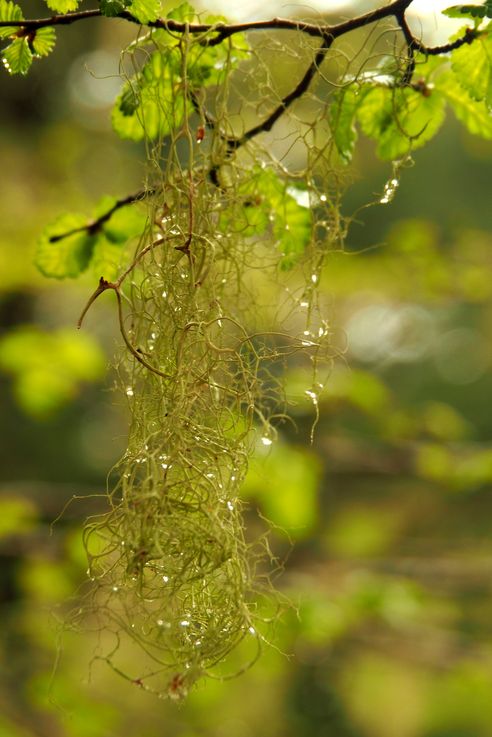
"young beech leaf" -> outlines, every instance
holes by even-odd
[[[84,230],[58,240],[52,240],[58,236],[87,225],[87,217],[75,214],[68,214],[60,217],[52,224],[45,229],[38,243],[35,258],[35,263],[37,267],[45,276],[59,279],[76,277],[86,269],[92,257],[97,236],[91,236]]]
[[[128,9],[129,5],[131,4],[131,0],[100,0],[100,9],[102,14],[107,17],[114,17],[118,15]]]
[[[312,215],[308,204],[300,204],[303,195],[308,195],[305,191],[288,188],[275,209],[274,234],[278,240],[278,247],[283,256],[281,264],[282,269],[290,269],[303,253],[310,240],[312,223]]]
[[[146,137],[151,139],[167,135],[182,123],[185,108],[184,97],[176,88],[178,57],[178,51],[170,46],[163,52],[154,52],[138,74],[130,81],[126,83],[117,99],[112,112],[112,121],[114,130],[122,139],[140,140]],[[138,95],[132,91],[138,89]]]
[[[36,56],[43,57],[48,55],[52,50],[56,41],[56,33],[54,28],[50,27],[46,27],[37,30],[34,38],[32,42],[32,48]]]
[[[90,263],[90,267],[96,279],[102,276],[111,281],[117,277],[120,269],[122,258],[122,243],[109,240],[105,233],[101,232],[95,241]]]
[[[453,51],[451,57],[451,65],[458,81],[467,91],[472,99],[479,101],[486,99],[488,105],[492,107],[492,33],[492,24],[489,24],[486,29],[490,32],[481,34],[472,44],[467,44]]]
[[[23,20],[23,16],[21,8],[17,5],[9,0],[0,0],[0,21],[16,21]],[[9,37],[16,29],[12,27],[0,27],[0,38]]]
[[[130,116],[135,113],[140,103],[140,98],[137,90],[132,83],[127,83],[124,87],[120,95],[119,109],[124,116]]]
[[[445,113],[445,100],[437,90],[428,89],[425,93],[409,88],[401,88],[375,87],[367,93],[357,111],[357,118],[362,131],[368,136],[378,141],[377,152],[379,157],[385,160],[393,160],[403,157],[411,151],[423,145],[435,135],[443,122]]]
[[[134,0],[127,7],[128,11],[141,23],[143,24],[157,20],[159,18],[161,6],[160,0]]]
[[[480,136],[486,139],[492,139],[492,116],[485,102],[473,100],[459,82],[453,71],[449,71],[439,75],[436,80],[436,89],[439,89],[441,93],[450,103],[456,116],[466,127],[472,134]]]
[[[196,17],[196,13],[194,9],[188,2],[184,2],[177,7],[170,11],[167,16],[170,19],[175,20],[179,22],[193,22]]]
[[[63,14],[74,11],[76,10],[79,4],[79,0],[46,0],[47,6],[52,10],[57,13]]]
[[[28,40],[25,38],[17,38],[8,47],[4,49],[2,59],[4,66],[10,74],[19,74],[26,75],[33,61],[33,55],[29,46]]]
[[[147,218],[145,211],[136,204],[132,204],[119,209],[111,217],[103,226],[103,231],[106,238],[113,243],[120,246],[131,239],[141,235],[145,229]]]
[[[476,21],[485,17],[492,17],[492,2],[488,1],[481,5],[458,5],[452,6],[442,11],[443,14],[451,18],[469,18]]]
[[[333,102],[330,108],[329,117],[329,121],[334,143],[343,162],[350,163],[357,138],[357,130],[355,124],[356,113],[359,106],[368,90],[367,86],[361,89],[354,85],[351,85],[335,93]]]

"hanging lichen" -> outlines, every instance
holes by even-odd
[[[429,48],[413,34],[404,15],[412,0],[397,0],[364,15],[332,25],[279,19],[228,26],[221,18],[198,18],[186,2],[163,18],[158,0],[103,0],[97,13],[143,25],[121,61],[123,84],[111,117],[118,136],[145,144],[147,167],[145,188],[130,197],[101,203],[89,224],[83,216],[64,216],[44,232],[35,260],[42,273],[58,278],[75,276],[91,264],[102,276],[82,315],[103,292],[114,291],[124,349],[116,364],[120,387],[127,400],[131,421],[127,451],[112,473],[107,512],[89,520],[83,533],[89,560],[89,589],[75,615],[101,632],[102,658],[133,683],[163,695],[181,697],[201,675],[219,676],[227,655],[237,672],[253,660],[262,641],[262,594],[270,588],[263,559],[268,548],[246,540],[239,493],[257,437],[268,447],[289,415],[282,377],[288,367],[309,366],[311,379],[303,391],[313,404],[315,425],[323,377],[337,353],[319,289],[328,254],[343,247],[349,221],[340,204],[349,178],[345,166],[351,159],[359,130],[377,142],[377,155],[392,162],[392,175],[375,201],[388,204],[396,192],[400,173],[413,151],[434,136],[442,122],[447,101],[471,131],[492,138],[485,88],[465,71],[464,48],[478,39],[486,39],[476,53],[488,71],[486,3],[478,15],[464,7],[452,10],[475,23],[450,44]],[[24,21],[19,7],[6,0],[0,9],[0,35],[11,39],[3,55],[8,71],[26,73],[34,57],[49,54],[55,42],[53,26],[66,20]],[[358,47],[345,43],[345,35],[370,28]],[[64,14],[67,0],[50,0],[50,7]],[[239,664],[232,654],[243,642],[245,661]]]

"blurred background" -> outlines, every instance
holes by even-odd
[[[102,194],[125,195],[139,189],[144,169],[142,146],[119,142],[110,130],[109,107],[121,85],[118,68],[120,50],[133,36],[133,29],[121,21],[92,21],[59,30],[55,54],[34,65],[28,78],[0,76],[0,140],[0,386],[0,737],[317,737],[492,737],[492,411],[492,209],[490,205],[491,143],[473,139],[450,118],[437,138],[414,156],[415,166],[404,171],[393,203],[363,210],[352,227],[345,252],[331,255],[321,283],[331,323],[345,354],[335,363],[320,402],[320,419],[312,446],[308,443],[314,408],[298,374],[286,376],[298,431],[285,430],[271,448],[254,462],[244,492],[248,502],[287,533],[273,531],[273,547],[287,563],[277,584],[295,604],[282,615],[259,663],[239,679],[202,685],[180,706],[153,699],[90,658],[98,652],[97,636],[62,629],[65,605],[87,575],[79,528],[91,506],[76,500],[53,526],[69,499],[102,493],[108,472],[125,448],[126,416],[107,369],[118,344],[111,301],[100,300],[82,333],[74,329],[79,313],[99,274],[89,274],[73,283],[42,279],[31,263],[39,230],[63,211],[88,213]],[[355,180],[346,197],[347,213],[380,196],[392,168],[375,160],[373,145],[365,140],[357,152]],[[415,19],[433,39],[437,26],[433,15]],[[298,6],[276,7],[274,12],[300,13]],[[378,4],[359,2],[351,4],[358,12]],[[316,17],[334,4],[317,2]],[[32,2],[24,11],[39,15],[41,6]],[[246,17],[243,2],[235,15]]]

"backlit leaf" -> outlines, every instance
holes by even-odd
[[[18,21],[23,19],[23,14],[21,8],[17,5],[9,0],[0,0],[0,21]],[[16,29],[13,27],[0,27],[0,38],[9,37]]]
[[[56,40],[56,33],[54,28],[50,27],[46,27],[37,30],[34,38],[32,42],[32,47],[36,55],[42,57],[46,56],[53,50]]]
[[[128,11],[143,24],[157,20],[159,18],[161,5],[160,0],[133,0],[128,6]]]
[[[451,105],[456,116],[466,127],[472,134],[480,136],[486,139],[492,139],[492,116],[484,101],[478,102],[472,99],[458,81],[455,74],[451,71],[448,71],[439,76],[436,81],[436,86]]]
[[[483,33],[471,44],[466,44],[453,51],[451,57],[453,70],[459,83],[466,89],[472,99],[477,101],[486,100],[490,107],[492,103],[492,33]]]
[[[442,11],[443,14],[451,18],[469,18],[476,21],[485,17],[491,17],[492,13],[492,4],[489,0],[481,5],[475,5],[469,4],[452,6]]]
[[[390,160],[401,158],[413,150],[422,146],[436,134],[444,119],[445,111],[445,102],[443,96],[430,88],[423,93],[412,88],[396,89],[385,87],[376,87],[368,92],[357,111],[357,118],[363,132],[368,136],[378,141],[377,152],[381,159]]]
[[[354,148],[357,138],[357,130],[355,124],[355,120],[357,109],[363,98],[364,93],[357,89],[353,84],[336,93],[334,100],[330,108],[329,120],[332,134],[336,147],[343,161],[347,163],[351,161]]]
[[[17,74],[26,75],[32,63],[33,55],[29,47],[28,40],[25,38],[16,38],[3,52],[2,60],[5,67],[10,74]]]
[[[76,277],[87,268],[93,253],[96,237],[88,235],[86,231],[75,232],[67,237],[57,240],[52,239],[83,227],[87,226],[87,218],[82,215],[69,214],[60,217],[51,225],[45,229],[38,243],[35,258],[35,263],[38,269],[46,276],[61,279],[69,277]]]
[[[113,128],[122,139],[141,140],[144,136],[152,139],[161,136],[166,136],[182,123],[184,112],[184,98],[180,91],[176,89],[176,76],[178,60],[176,49],[170,48],[164,53],[154,52],[137,76],[125,84],[113,108],[112,117]]]
[[[79,0],[46,0],[46,3],[49,8],[57,13],[63,14],[74,11],[76,10],[79,4]]]
[[[103,15],[107,17],[116,17],[121,13],[128,9],[129,5],[131,4],[130,0],[100,0],[100,8]]]

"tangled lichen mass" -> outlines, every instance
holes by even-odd
[[[28,22],[14,2],[0,0],[0,37],[9,40],[3,59],[9,73],[26,73],[34,58],[50,54],[55,42],[54,27],[101,15],[120,18],[142,26],[121,62],[123,85],[112,112],[113,128],[121,138],[144,142],[148,163],[145,186],[137,195],[102,203],[89,223],[81,216],[65,216],[47,229],[39,242],[36,263],[45,275],[60,278],[76,276],[91,264],[101,278],[81,317],[105,291],[114,291],[124,351],[116,364],[120,388],[127,400],[131,419],[127,450],[112,474],[118,480],[108,494],[108,511],[89,520],[83,533],[89,560],[90,589],[80,612],[111,636],[102,656],[115,670],[144,689],[179,699],[201,675],[219,676],[227,655],[238,672],[254,659],[263,638],[261,596],[269,587],[261,548],[245,535],[240,490],[258,437],[268,448],[289,414],[282,376],[288,367],[308,366],[310,379],[304,390],[317,417],[321,365],[328,369],[338,350],[318,292],[328,254],[343,247],[349,221],[341,206],[358,131],[375,140],[379,157],[392,162],[392,172],[376,201],[389,204],[412,153],[437,133],[448,103],[470,132],[492,139],[490,90],[480,75],[470,74],[468,47],[472,46],[474,66],[490,76],[490,5],[453,7],[448,13],[468,24],[452,42],[430,48],[413,34],[404,15],[412,0],[397,0],[361,16],[329,26],[283,19],[232,25],[220,18],[199,19],[187,2],[161,18],[160,2],[148,0],[105,0],[96,11],[67,13],[67,0],[50,0],[49,7],[62,15]],[[338,39],[366,27],[370,29],[358,48],[350,48]],[[284,64],[296,72],[296,81],[275,76],[280,50]],[[242,664],[232,654],[242,642],[245,646]]]
[[[121,327],[127,349],[119,365],[120,382],[128,400],[131,418],[128,448],[117,468],[119,479],[110,496],[110,512],[90,521],[84,532],[93,586],[87,612],[116,635],[119,644],[128,639],[140,647],[149,662],[125,674],[141,687],[177,698],[201,675],[208,674],[244,639],[253,641],[247,658],[254,658],[262,637],[255,597],[261,587],[255,570],[261,562],[259,546],[245,541],[239,492],[258,433],[270,444],[285,414],[285,400],[276,365],[304,354],[313,366],[329,346],[329,333],[315,323],[315,286],[322,250],[314,247],[303,265],[311,273],[307,286],[299,286],[292,302],[304,301],[306,315],[296,334],[267,325],[275,297],[266,282],[277,283],[279,268],[293,259],[297,239],[308,241],[314,224],[310,210],[296,200],[296,190],[271,170],[241,168],[225,153],[228,181],[219,187],[210,177],[211,155],[217,167],[217,149],[223,142],[219,128],[209,126],[204,147],[186,105],[197,106],[195,89],[177,109],[179,124],[163,161],[162,142],[153,128],[152,160],[158,163],[148,176],[160,177],[159,194],[147,198],[150,224],[132,262],[115,284],[102,280],[97,294],[110,288],[117,292]],[[180,83],[185,88],[192,83],[187,76],[189,46],[183,42]],[[137,123],[145,133],[147,120],[148,108],[141,108]],[[106,658],[121,672],[119,648]],[[272,208],[283,210],[277,219]],[[152,103],[161,103],[158,93]]]

